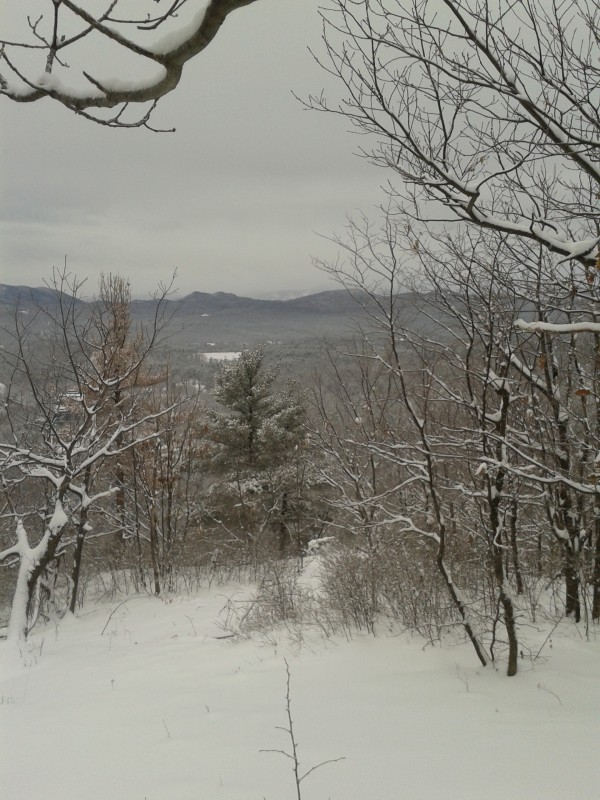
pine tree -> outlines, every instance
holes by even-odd
[[[301,469],[302,452],[305,436],[303,424],[304,411],[298,391],[292,385],[280,391],[276,387],[279,370],[266,364],[264,348],[260,347],[252,350],[244,350],[236,361],[224,363],[216,379],[214,396],[224,409],[210,412],[208,429],[210,470],[221,479],[213,485],[211,494],[214,501],[219,495],[221,510],[235,508],[235,520],[246,544],[263,545],[267,531],[277,534],[279,551],[283,554],[289,550],[293,539],[291,527],[299,512],[298,496],[302,491]]]

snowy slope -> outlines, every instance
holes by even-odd
[[[306,769],[323,760],[345,757],[314,772],[302,783],[303,800],[482,800],[598,800],[600,796],[600,640],[584,641],[575,627],[565,623],[554,632],[535,665],[524,659],[516,679],[478,667],[468,647],[431,648],[405,636],[356,637],[351,642],[307,637],[303,647],[276,633],[257,642],[227,639],[216,621],[227,595],[248,590],[220,587],[195,596],[165,600],[134,596],[114,612],[117,603],[87,606],[78,619],[70,618],[39,631],[29,643],[24,666],[10,655],[7,643],[0,644],[0,784],[2,797],[16,800],[295,800],[291,761],[276,753],[259,751],[288,747],[286,735],[275,726],[285,726],[285,656],[292,672],[292,709],[301,759]]]

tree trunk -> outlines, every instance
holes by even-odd
[[[514,607],[511,597],[506,585],[503,563],[503,556],[501,548],[493,544],[493,553],[494,575],[499,594],[499,600],[503,610],[504,622],[507,634],[509,646],[507,674],[509,677],[516,675],[517,671],[518,657],[518,643],[515,618]]]
[[[150,548],[154,582],[154,595],[159,596],[161,591],[160,580],[160,574],[158,554],[158,540],[156,520],[155,498],[152,496],[151,501],[149,517]]]
[[[83,504],[80,510],[79,522],[77,528],[76,545],[73,560],[71,595],[69,605],[70,612],[74,614],[76,609],[79,584],[81,572],[82,559],[83,549],[85,541],[88,517],[88,506]],[[84,482],[85,492],[89,493],[91,482],[91,467],[88,466],[85,473]]]
[[[452,579],[450,571],[445,562],[442,549],[438,549],[437,563],[438,569],[442,577],[454,604],[461,616],[463,627],[473,647],[480,662],[483,666],[487,666],[488,660],[483,647],[478,638],[470,621],[467,608],[458,591]]]
[[[14,641],[20,641],[26,638],[35,621],[36,599],[40,577],[54,558],[67,519],[62,506],[62,496],[56,500],[53,516],[48,525],[40,542],[33,549],[29,545],[28,536],[21,520],[18,520],[16,533],[17,537],[18,553],[20,560],[19,569],[8,628],[8,638]]]
[[[19,570],[11,608],[8,630],[8,640],[14,642],[24,641],[27,637],[28,631],[29,579],[34,566],[34,562],[28,544],[20,552]],[[26,535],[23,528],[21,533],[26,542]],[[21,540],[20,532],[18,527],[17,534]],[[17,524],[22,528],[21,521]]]
[[[518,502],[517,497],[513,498],[510,516],[510,547],[517,594],[521,596],[524,592],[524,587],[520,565],[518,546],[517,529],[518,507]]]
[[[286,522],[286,518],[288,514],[288,496],[287,492],[283,492],[281,502],[280,517],[279,515],[278,525],[279,553],[282,558],[286,556],[290,543],[290,534]]]
[[[78,591],[81,571],[82,557],[83,550],[85,539],[85,530],[80,523],[77,533],[76,545],[73,560],[72,580],[71,595],[69,605],[69,609],[71,613],[75,613],[77,602]]]
[[[573,550],[576,543],[571,540],[564,547],[564,566],[563,571],[565,582],[566,603],[565,610],[566,615],[573,618],[576,623],[580,622],[581,618],[580,583],[578,565],[578,554]]]
[[[500,469],[493,488],[497,490],[495,494],[490,492],[490,509],[491,527],[490,534],[491,538],[490,547],[495,581],[498,589],[498,597],[503,610],[503,616],[509,644],[507,675],[512,677],[517,673],[518,653],[518,643],[515,620],[514,606],[507,587],[503,559],[503,546],[499,540],[501,533],[499,510],[499,502],[502,479]]]
[[[595,547],[593,567],[592,578],[592,587],[593,591],[592,606],[592,620],[600,620],[600,517],[597,516],[595,523]]]

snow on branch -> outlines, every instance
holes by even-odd
[[[477,228],[529,242],[559,256],[561,263],[580,263],[590,284],[598,261],[597,202],[600,173],[598,150],[600,143],[600,71],[597,60],[598,5],[567,0],[563,3],[514,3],[505,8],[477,0],[406,3],[399,0],[334,0],[324,11],[324,53],[319,60],[324,69],[340,81],[344,94],[332,103],[321,94],[308,97],[306,106],[344,116],[367,137],[361,154],[398,177],[389,187],[393,202],[426,223],[464,222]]]
[[[231,12],[257,0],[205,0],[186,21],[184,0],[171,0],[167,9],[156,15],[152,7],[162,0],[143,0],[149,10],[135,18],[120,18],[117,13],[120,0],[113,0],[103,12],[96,15],[72,0],[41,0],[43,10],[35,22],[30,8],[13,12],[27,20],[30,35],[17,39],[0,39],[0,94],[18,103],[32,103],[44,98],[51,98],[84,117],[110,127],[146,127],[150,129],[149,118],[158,100],[178,86],[186,63],[210,44]],[[93,57],[100,55],[101,64],[123,63],[120,75],[98,76],[93,67],[75,66],[75,59],[81,48],[71,48],[85,39],[89,39],[84,53],[93,65]],[[150,108],[132,123],[122,116],[131,102],[150,104]],[[96,116],[87,109],[119,109],[114,116]],[[157,38],[155,32],[161,26],[168,30]],[[130,66],[132,60],[140,65],[138,73]]]
[[[529,322],[519,319],[514,322],[514,327],[524,332],[539,333],[574,334],[583,332],[596,333],[600,333],[600,323],[594,322],[560,323],[552,323],[540,321]]]

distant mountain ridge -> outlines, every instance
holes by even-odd
[[[166,301],[171,304],[203,308],[209,311],[227,310],[234,308],[289,308],[293,307],[318,310],[334,310],[344,308],[355,304],[346,291],[341,290],[329,290],[287,298],[254,298],[221,291],[210,293],[195,291],[181,298]],[[18,302],[30,303],[55,301],[60,293],[47,287],[32,287],[24,285],[13,285],[0,283],[0,303],[12,305]],[[154,305],[154,299],[133,299],[132,305],[142,307],[149,304]],[[79,303],[94,302],[78,298]],[[66,299],[70,296],[62,293]]]
[[[166,300],[167,304],[185,309],[210,313],[238,309],[256,309],[277,311],[295,309],[306,311],[315,311],[323,313],[346,313],[359,311],[362,303],[344,289],[333,289],[286,299],[262,299],[243,296],[221,291],[210,293],[195,291],[178,299]],[[0,284],[0,304],[13,305],[18,302],[29,304],[56,302],[60,293],[47,287],[33,287],[22,285]],[[146,300],[138,299],[132,300],[132,307],[140,309],[155,305],[155,300],[150,298]],[[79,303],[91,303],[94,301],[78,298]],[[70,296],[63,293],[65,299]],[[363,298],[368,301],[366,293]]]
[[[322,313],[348,313],[358,311],[361,305],[344,290],[334,290],[322,291],[317,293],[289,299],[261,299],[246,297],[224,292],[206,293],[196,291],[175,302],[180,304],[184,308],[202,309],[208,312],[214,312],[245,308],[250,309],[270,310],[274,312],[288,311],[292,309],[304,311],[316,311]]]
[[[42,305],[56,302],[59,295],[69,298],[69,295],[61,293],[47,287],[32,287],[21,285],[10,285],[0,283],[0,303],[4,305],[29,304],[37,304]]]
[[[201,350],[214,346],[237,349],[244,344],[252,345],[261,341],[290,342],[325,337],[345,337],[357,328],[352,321],[364,315],[364,309],[374,308],[374,301],[366,293],[357,299],[344,289],[333,289],[295,298],[279,300],[249,298],[226,292],[206,293],[197,290],[180,299],[166,300],[167,315],[173,318],[168,330],[172,346]],[[58,294],[45,287],[31,287],[0,284],[0,321],[6,324],[7,316],[18,307],[24,314],[33,313],[37,307],[50,308],[58,302]],[[156,304],[154,299],[143,300],[135,299],[131,304],[133,320],[142,326],[151,321]],[[406,319],[414,320],[419,313],[414,295],[399,295],[399,304]],[[77,300],[83,310],[94,301]]]

